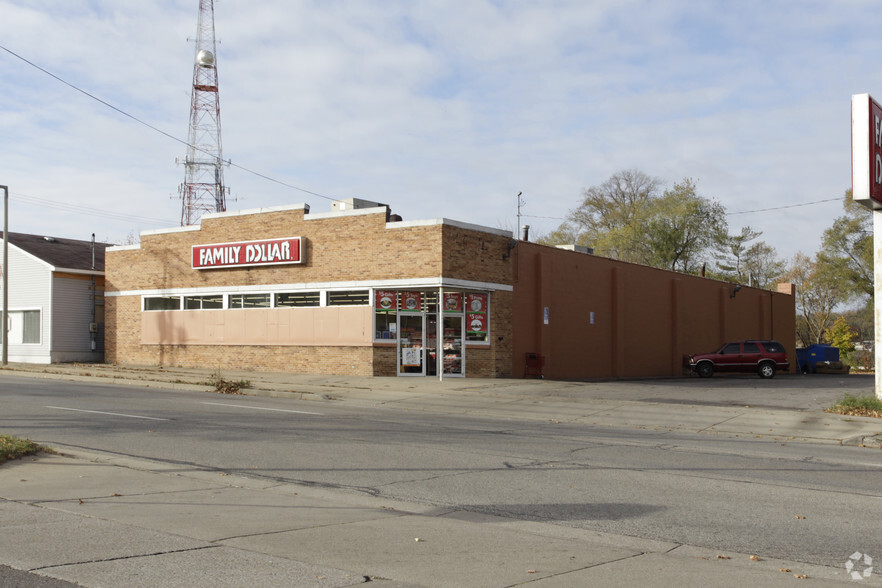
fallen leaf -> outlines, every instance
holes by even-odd
[[[753,561],[760,561],[760,559],[759,557],[755,555],[751,555],[750,558]]]
[[[788,568],[782,568],[778,571],[789,573],[792,571],[792,570]]]
[[[420,538],[415,538],[414,541],[417,542],[423,542],[424,540]]]
[[[725,560],[732,559],[730,558],[732,557],[723,555],[719,555],[718,554],[717,559]]]
[[[118,493],[114,493],[110,496],[115,497],[121,497],[122,495]]]
[[[536,570],[527,570],[527,573],[530,574],[535,574],[536,572]]]
[[[804,519],[807,517],[800,515],[795,515],[795,518],[798,519]]]
[[[794,577],[798,579],[808,579],[808,576],[804,574],[794,574]]]

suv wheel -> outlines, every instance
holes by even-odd
[[[758,368],[758,373],[761,378],[772,378],[775,376],[776,368],[775,364],[771,362],[767,361],[761,363]]]
[[[714,367],[711,362],[705,361],[706,362],[699,363],[696,369],[698,375],[703,378],[708,378],[712,376],[714,372]]]

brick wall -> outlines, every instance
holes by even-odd
[[[106,292],[192,288],[225,290],[238,286],[404,280],[450,278],[479,283],[511,283],[511,259],[507,257],[509,237],[447,224],[387,225],[385,212],[311,217],[300,208],[251,214],[234,214],[203,218],[199,229],[142,235],[140,248],[106,251]],[[107,297],[107,362],[147,365],[171,365],[339,374],[396,375],[396,350],[394,346],[353,347],[347,346],[142,345],[140,295]],[[191,266],[191,246],[196,245],[281,238],[301,236],[303,263],[294,265],[195,270]],[[511,311],[511,293],[494,291],[491,295],[491,346],[476,351],[474,367],[468,357],[468,375],[496,376],[511,374],[511,326],[504,313]]]

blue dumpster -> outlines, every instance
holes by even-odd
[[[803,373],[817,373],[817,364],[820,362],[838,362],[840,358],[839,348],[826,344],[813,344],[806,348],[796,350],[797,359],[799,370]]]

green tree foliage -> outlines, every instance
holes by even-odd
[[[874,292],[873,222],[872,211],[860,204],[852,201],[850,188],[845,194],[844,206],[845,214],[835,219],[831,227],[824,232],[822,248],[818,256],[818,262],[826,266],[825,271],[841,282],[842,291],[848,301],[859,299],[873,298]]]
[[[727,237],[727,226],[724,207],[716,202],[697,195],[695,182],[690,179],[685,179],[665,192],[663,196],[654,200],[649,208],[644,230],[648,247],[645,260],[650,265],[688,273],[697,271],[709,253],[721,246]]]
[[[797,253],[783,278],[796,285],[797,336],[804,346],[824,342],[826,333],[832,323],[835,308],[844,301],[844,295],[835,276],[828,271],[828,266],[821,264],[801,253]]]
[[[602,184],[586,189],[580,206],[569,212],[566,221],[539,242],[551,245],[564,244],[577,244],[592,247],[596,254],[634,262],[641,262],[645,255],[645,245],[640,238],[640,230],[649,204],[658,196],[661,181],[636,170],[625,170],[615,174]]]
[[[582,203],[568,214],[566,221],[539,242],[550,245],[573,243],[592,247],[596,254],[627,261],[687,272],[696,272],[728,235],[724,208],[717,202],[697,195],[695,182],[687,178],[660,194],[661,181],[636,170],[626,170],[615,174],[603,184],[586,189]]]
[[[776,250],[763,241],[751,243],[763,233],[747,226],[741,228],[740,234],[727,237],[721,254],[718,258],[719,277],[726,280],[736,283],[746,284],[758,288],[771,289],[780,281],[780,277],[786,268],[786,263],[778,258]]]
[[[854,341],[857,336],[857,331],[852,328],[843,316],[839,316],[833,323],[827,333],[827,339],[830,345],[839,348],[841,359],[847,361],[855,349]]]

